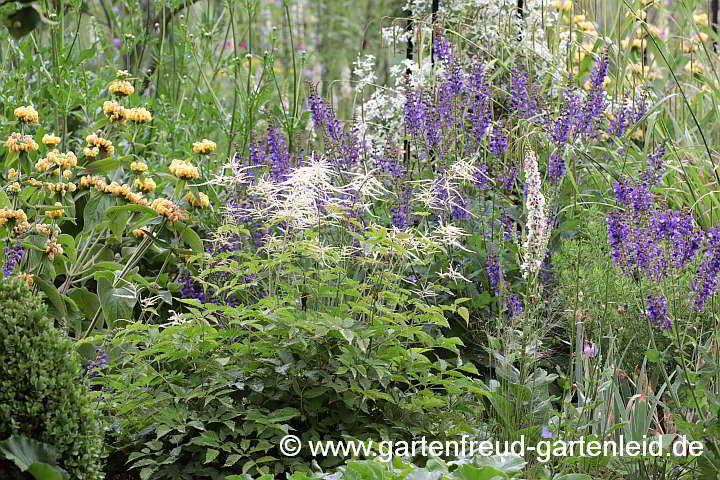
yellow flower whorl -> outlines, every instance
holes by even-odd
[[[35,141],[30,135],[25,135],[16,132],[12,133],[4,143],[5,147],[9,149],[12,152],[31,151],[35,151],[39,149],[39,145]]]
[[[15,109],[14,112],[15,117],[19,119],[20,121],[28,123],[37,123],[39,120],[39,116],[37,111],[31,106],[20,106]]]
[[[207,154],[211,153],[215,151],[217,147],[216,143],[212,141],[207,139],[203,139],[202,141],[193,143],[192,149],[194,153]]]
[[[184,179],[196,179],[200,177],[199,170],[194,166],[191,163],[175,159],[171,163],[169,170],[173,175],[179,178]]]

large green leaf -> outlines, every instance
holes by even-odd
[[[92,319],[100,305],[100,303],[97,295],[91,292],[88,289],[84,288],[76,288],[69,291],[68,296],[76,303],[78,307],[83,313],[87,319]]]
[[[41,462],[34,462],[27,471],[37,480],[65,480],[67,477],[66,473],[58,467]]]
[[[23,435],[13,435],[0,443],[0,454],[6,459],[14,463],[22,472],[29,471],[36,480],[63,480],[67,478],[64,471],[56,466],[58,454],[54,447],[45,443],[39,442]]]
[[[55,286],[51,283],[48,282],[39,276],[34,276],[34,282],[38,287],[38,288],[44,292],[51,304],[55,309],[60,318],[67,318],[67,310],[65,302]]]
[[[127,211],[123,210],[118,210],[111,212],[112,208],[118,208],[116,207],[111,207],[106,210],[106,216],[110,222],[110,229],[113,235],[120,237],[124,232],[129,222],[130,217],[131,213]]]
[[[93,161],[87,165],[85,165],[83,170],[78,175],[90,174],[94,175],[100,173],[102,173],[114,170],[120,167],[129,157],[126,156],[122,157],[112,157],[100,160]]]
[[[93,230],[97,225],[105,219],[105,213],[107,209],[115,205],[117,201],[117,198],[111,195],[102,193],[97,191],[92,191],[84,209],[83,217],[84,225],[84,231],[89,232]]]
[[[196,253],[201,253],[204,251],[203,244],[202,240],[198,234],[185,224],[182,222],[174,222],[171,228],[177,232],[181,235],[185,243]]]
[[[459,466],[452,474],[451,478],[463,480],[501,480],[511,478],[503,471],[491,466],[475,467],[471,465],[465,464]]]

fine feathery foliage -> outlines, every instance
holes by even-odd
[[[53,446],[58,452],[60,465],[75,478],[82,480],[102,479],[101,469],[102,439],[100,425],[92,406],[92,395],[82,382],[84,372],[70,342],[65,339],[54,329],[46,315],[46,308],[41,298],[35,296],[23,282],[15,278],[0,282],[0,330],[2,334],[0,341],[0,361],[3,366],[0,376],[0,440],[4,440],[17,433]],[[13,471],[12,464],[0,462],[0,471]]]

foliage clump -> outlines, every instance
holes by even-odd
[[[21,280],[12,279],[0,282],[0,329],[3,333],[0,343],[0,361],[3,366],[0,376],[0,441],[16,434],[21,434],[56,447],[60,457],[60,465],[75,478],[82,480],[102,479],[101,466],[102,440],[99,423],[96,418],[91,405],[92,395],[82,382],[83,370],[69,342],[62,338],[46,316],[46,306]]]

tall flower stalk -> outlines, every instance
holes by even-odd
[[[527,215],[527,233],[522,247],[523,261],[521,268],[524,278],[534,278],[542,266],[552,226],[548,220],[546,209],[546,200],[541,190],[541,183],[536,154],[531,150],[524,159],[523,166],[526,175],[527,191],[526,203]]]

